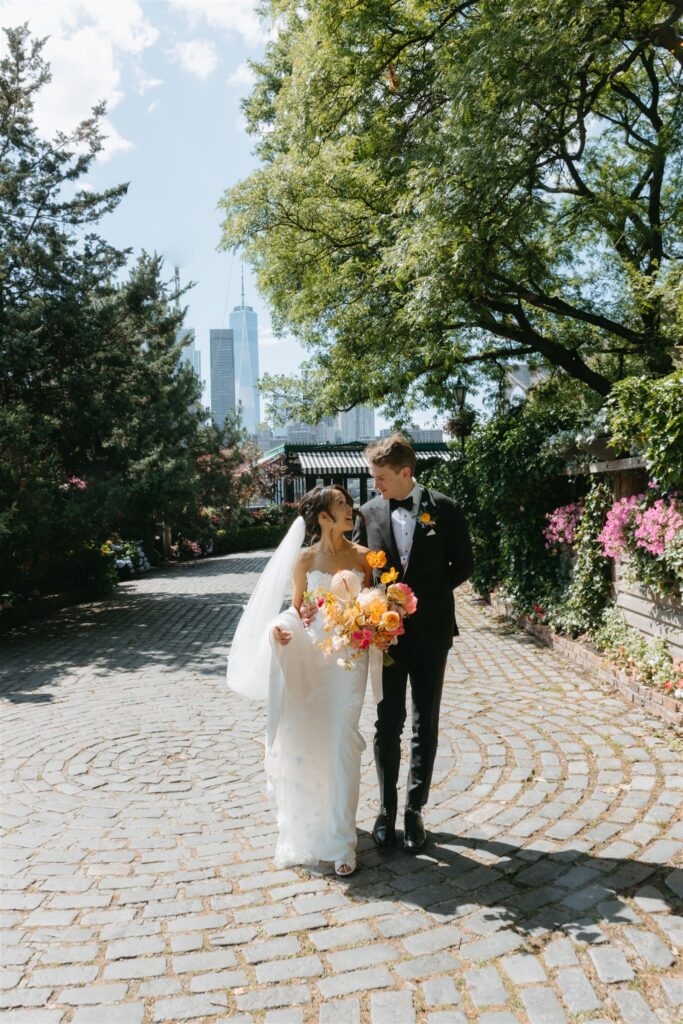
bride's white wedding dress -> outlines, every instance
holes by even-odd
[[[333,861],[355,865],[356,813],[359,795],[361,756],[366,744],[358,728],[366,688],[368,669],[368,652],[353,662],[350,671],[337,663],[338,653],[325,656],[314,643],[325,637],[322,614],[316,615],[309,629],[305,629],[296,611],[292,607],[278,617],[277,624],[293,633],[288,645],[279,645],[270,635],[274,656],[270,679],[268,736],[265,766],[269,789],[275,800],[279,833],[274,862],[279,866]],[[315,570],[307,574],[307,588],[317,594],[329,588],[331,574]]]

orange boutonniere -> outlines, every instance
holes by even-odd
[[[366,556],[367,561],[371,568],[376,569],[381,569],[386,565],[387,559],[385,553],[380,550],[376,551],[369,551]]]
[[[430,516],[429,512],[423,512],[419,517],[420,522],[426,526],[430,525],[434,526],[434,521]]]

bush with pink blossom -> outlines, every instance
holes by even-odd
[[[561,506],[550,513],[545,513],[548,524],[543,531],[545,539],[545,547],[549,548],[564,544],[571,546],[575,542],[577,528],[583,515],[583,502],[579,501]]]
[[[683,583],[683,502],[678,491],[662,494],[651,480],[646,492],[619,499],[608,512],[604,526],[598,538],[604,554],[624,564],[626,578],[665,594],[679,594]]]

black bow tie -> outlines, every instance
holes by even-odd
[[[390,510],[393,511],[398,508],[404,508],[411,512],[413,508],[414,502],[412,495],[406,498],[401,500],[393,498],[390,499]]]

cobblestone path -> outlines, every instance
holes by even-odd
[[[365,752],[359,828],[363,870],[351,879],[273,867],[274,822],[263,793],[263,710],[227,692],[224,683],[225,654],[236,620],[266,556],[259,553],[184,566],[124,585],[112,600],[63,612],[2,641],[4,887],[2,898],[1,1024],[161,1024],[172,1021],[286,1024],[563,1024],[567,1022],[669,1024],[682,1018],[683,871],[674,867],[683,849],[683,763],[672,734],[521,633],[500,622],[473,596],[457,594],[462,634],[450,661],[433,800],[426,815],[433,839],[422,857],[375,851],[368,834],[375,812],[375,783],[370,744]],[[367,700],[362,727],[370,738],[373,708]]]

